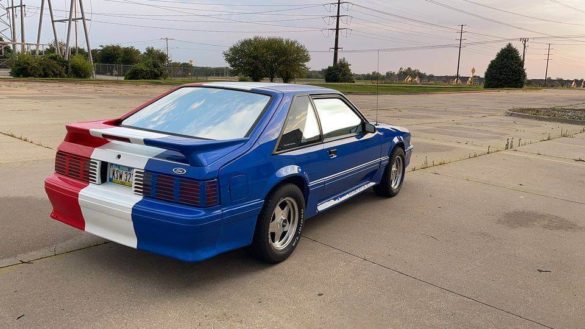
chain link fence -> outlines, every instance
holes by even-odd
[[[228,67],[219,67],[215,68],[203,67],[196,67],[184,65],[171,65],[166,68],[168,74],[168,78],[173,79],[184,79],[209,80],[220,79],[222,80],[235,78],[231,76],[232,72]],[[113,79],[122,80],[128,71],[131,69],[132,65],[112,64],[108,64],[94,63],[96,78],[101,79]]]

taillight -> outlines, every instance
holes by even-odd
[[[56,155],[55,164],[55,169],[56,173],[75,179],[86,182],[90,182],[90,159],[88,158],[64,152],[58,151]]]
[[[217,180],[211,180],[205,182],[205,193],[206,205],[209,206],[214,206],[218,204],[219,202],[219,197],[218,184]]]
[[[217,180],[201,181],[183,177],[179,177],[167,175],[146,171],[136,170],[134,184],[133,188],[135,193],[147,197],[199,207],[209,207],[219,205],[219,194]]]

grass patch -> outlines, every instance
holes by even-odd
[[[147,85],[176,86],[189,83],[206,82],[218,82],[223,81],[236,82],[232,79],[179,79],[151,80],[116,80],[102,79],[98,80],[88,79],[80,79],[68,78],[64,79],[56,78],[12,78],[1,81],[19,82],[76,83],[74,84],[105,85],[109,84],[116,85]],[[426,85],[391,84],[379,84],[379,94],[384,95],[403,95],[418,94],[441,93],[480,92],[487,91],[481,86],[449,85],[446,84]],[[376,84],[370,83],[326,83],[321,80],[306,80],[300,79],[297,84],[305,84],[327,88],[334,89],[346,94],[376,94],[377,91]],[[524,88],[523,91],[532,90],[540,90],[540,88]],[[491,89],[488,91],[499,91],[508,89]],[[509,89],[511,90],[520,90],[518,89]]]
[[[41,82],[68,83],[96,85],[110,84],[117,85],[164,85],[175,86],[190,83],[204,82],[221,81],[221,80],[190,79],[177,79],[155,80],[138,80],[94,79],[82,79],[62,78],[64,79],[56,78],[13,78],[9,79],[4,79],[1,81],[16,82]]]
[[[484,89],[480,86],[468,86],[446,85],[418,85],[396,84],[379,84],[379,94],[390,95],[419,94],[433,93],[474,92],[483,91]],[[376,94],[376,84],[344,83],[309,83],[313,85],[337,90],[343,93],[352,94]]]
[[[512,109],[511,112],[519,113],[539,117],[577,121],[585,121],[585,108],[572,108],[553,107],[549,108],[522,108]]]

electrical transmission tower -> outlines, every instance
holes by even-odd
[[[0,0],[0,38],[2,38],[2,41],[0,41],[0,56],[4,55],[4,48],[8,43],[13,41],[12,36],[11,20],[7,6],[8,0]]]
[[[460,82],[460,65],[461,53],[463,37],[464,30],[463,30],[465,25],[461,23],[460,28],[460,34],[459,39],[457,39],[459,42],[458,58],[457,65],[457,70],[455,84],[459,84]]]
[[[88,57],[92,67],[92,76],[95,77],[95,72],[93,64],[93,59],[87,23],[88,19],[86,18],[83,4],[83,0],[70,0],[70,6],[68,16],[68,18],[56,20],[54,18],[51,0],[43,0],[41,2],[39,23],[36,47],[37,54],[39,49],[41,30],[42,32],[42,24],[45,1],[47,2],[50,15],[52,28],[55,41],[55,48],[57,53],[61,55],[66,59],[69,60],[71,56],[71,47],[70,43],[71,39],[71,30],[73,25],[76,25],[77,21],[81,21],[83,26],[84,33]],[[65,46],[65,50],[63,54],[61,54],[60,46],[55,26],[55,23],[61,23],[66,21],[67,25],[67,32]],[[77,7],[81,16],[77,17]],[[77,28],[74,33],[77,37]]]
[[[55,50],[58,55],[61,55],[61,50],[58,42],[58,38],[55,25],[56,20],[54,18],[54,14],[53,12],[51,0],[42,0],[41,3],[39,21],[37,36],[36,44],[36,48],[35,50],[36,54],[39,54],[40,39],[41,35],[43,19],[44,14],[45,2],[47,2],[49,14],[50,14],[51,24],[54,38],[55,46]]]
[[[341,49],[339,46],[339,34],[340,30],[347,30],[347,28],[340,28],[340,19],[343,17],[348,17],[348,15],[342,15],[340,14],[341,10],[341,5],[349,2],[344,2],[340,0],[336,0],[338,1],[329,4],[336,7],[336,15],[334,16],[330,16],[328,17],[335,18],[336,22],[336,27],[333,29],[328,29],[330,30],[334,30],[335,32],[335,39],[334,46],[332,49],[334,50],[333,65],[336,65],[338,61],[338,53],[339,49]]]
[[[6,0],[4,5],[0,9],[4,10],[6,14],[6,20],[9,26],[10,34],[9,40],[12,45],[13,52],[17,52],[17,45],[21,45],[21,52],[26,52],[25,27],[24,21],[25,11],[25,5],[23,4],[23,0],[20,0],[20,4],[15,4],[15,0],[10,0],[10,2]],[[17,15],[20,21],[20,42],[18,42],[17,35],[16,19]],[[20,15],[18,12],[19,9]]]

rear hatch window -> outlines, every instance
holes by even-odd
[[[223,140],[247,137],[251,131],[270,100],[271,96],[250,92],[216,88],[194,87],[185,87],[177,90],[147,106],[122,121],[123,126],[177,135],[206,139]]]

